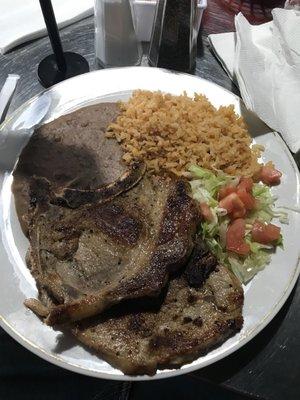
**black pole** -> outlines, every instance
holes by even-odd
[[[49,55],[41,61],[38,67],[38,76],[41,84],[46,88],[51,86],[66,79],[89,71],[89,66],[85,58],[78,54],[71,52],[63,52],[62,46],[56,21],[55,16],[51,2],[51,0],[39,0],[49,37],[54,54]]]
[[[59,34],[58,29],[51,1],[49,0],[39,0],[43,15],[47,29],[52,48],[56,59],[58,70],[62,72],[66,72],[66,63]]]

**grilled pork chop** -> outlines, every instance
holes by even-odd
[[[28,259],[31,270],[41,291],[46,291],[55,301],[57,305],[47,310],[36,302],[28,301],[27,305],[34,311],[46,317],[46,323],[51,325],[78,320],[95,315],[125,299],[158,295],[167,282],[169,274],[182,266],[187,260],[193,248],[195,234],[199,216],[196,205],[188,194],[189,186],[185,180],[173,177],[153,177],[144,176],[140,183],[130,190],[104,203],[99,202],[72,209],[52,204],[47,200],[47,193],[44,197],[40,194],[33,199],[36,203],[29,226],[30,250]]]
[[[123,304],[99,316],[78,322],[73,329],[73,334],[84,344],[98,352],[100,356],[115,367],[120,369],[126,374],[132,375],[143,374],[154,375],[157,369],[176,368],[195,359],[204,354],[213,347],[222,343],[230,336],[241,329],[243,322],[242,312],[243,300],[243,290],[238,280],[225,268],[217,264],[213,257],[199,248],[194,253],[185,274],[171,280],[167,292],[160,305],[147,307],[140,302],[133,305]],[[193,288],[188,284],[189,280],[193,280]],[[198,283],[195,287],[195,276]],[[200,276],[196,278],[196,270]]]

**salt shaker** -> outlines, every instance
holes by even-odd
[[[174,70],[190,72],[194,69],[196,58],[197,33],[197,0],[158,0],[157,3],[148,59],[150,65],[157,67],[169,68]]]
[[[97,64],[101,67],[117,67],[137,65],[141,64],[142,52],[141,44],[137,39],[135,31],[135,17],[132,0],[95,0],[95,51]]]

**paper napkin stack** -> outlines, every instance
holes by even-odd
[[[274,9],[272,13],[274,21],[253,27],[240,12],[235,18],[236,33],[228,33],[209,36],[210,43],[214,51],[228,73],[238,85],[243,99],[247,107],[254,112],[268,125],[273,129],[281,133],[291,150],[295,153],[300,150],[300,11],[293,9]]]

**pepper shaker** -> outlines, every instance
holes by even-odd
[[[197,10],[197,0],[158,0],[156,10],[152,34],[148,59],[151,66],[166,68],[180,71],[191,72],[195,67],[196,56],[197,34],[196,16]]]

